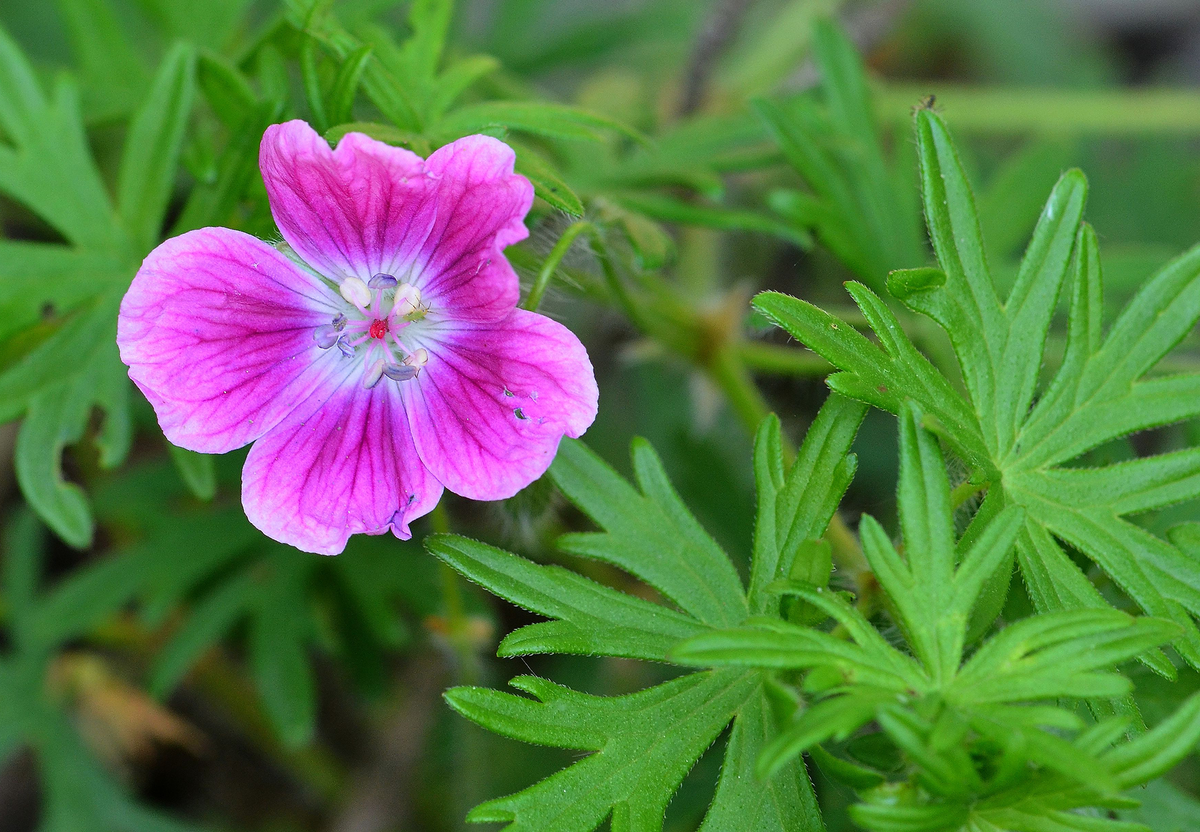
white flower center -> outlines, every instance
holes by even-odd
[[[319,348],[330,349],[336,346],[346,358],[352,358],[361,352],[364,360],[363,385],[373,389],[384,377],[400,383],[417,377],[430,358],[426,350],[406,347],[400,337],[402,330],[425,317],[430,308],[422,303],[420,290],[411,284],[398,282],[394,276],[376,273],[367,283],[356,277],[346,278],[339,287],[340,294],[349,305],[345,313],[339,313],[329,324],[318,327],[312,334]]]

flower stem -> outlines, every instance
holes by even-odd
[[[833,371],[833,366],[822,357],[810,351],[759,342],[741,342],[736,347],[739,358],[749,369],[761,372],[804,377],[822,377]]]
[[[961,133],[1018,135],[1032,133],[1056,136],[1107,135],[1200,134],[1200,93],[1189,89],[1067,90],[1028,88],[1001,88],[964,85],[922,84],[884,84],[875,89],[876,111],[885,122],[903,122],[907,131],[912,108],[925,94],[936,93],[936,106],[953,112],[955,130]]]
[[[548,255],[531,289],[529,294],[521,305],[523,309],[530,311],[536,311],[548,287],[550,280],[573,243],[580,234],[586,232],[590,234],[595,232],[594,226],[590,222],[584,221],[578,221],[566,229]]]
[[[971,498],[979,493],[984,492],[989,488],[990,483],[986,481],[978,483],[967,480],[952,489],[951,496],[951,505],[953,509],[958,509]]]
[[[762,421],[770,413],[769,408],[753,380],[737,348],[727,344],[717,349],[712,355],[706,368],[713,380],[723,392],[737,416],[752,436]],[[796,452],[785,437],[784,444],[785,461],[790,464]]]

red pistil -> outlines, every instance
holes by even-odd
[[[385,338],[389,329],[387,321],[376,319],[370,324],[368,333],[370,337],[381,340]]]

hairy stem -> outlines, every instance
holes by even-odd
[[[589,221],[577,221],[566,229],[550,252],[537,276],[528,296],[520,307],[529,311],[536,311],[540,304],[551,280],[559,265],[580,233],[595,234],[595,228]]]

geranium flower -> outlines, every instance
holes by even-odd
[[[243,468],[242,499],[249,520],[268,536],[310,552],[337,554],[352,534],[386,532],[408,539],[410,521],[432,510],[445,488],[471,499],[494,500],[511,496],[546,471],[563,435],[580,436],[596,417],[598,392],[585,348],[569,330],[546,317],[516,308],[520,287],[502,249],[528,236],[523,220],[534,198],[531,183],[513,172],[514,151],[493,137],[469,136],[437,150],[428,159],[351,132],[333,149],[303,121],[269,127],[261,143],[260,164],[274,217],[286,245],[273,246],[234,229],[205,228],[168,240],[148,255],[121,304],[117,340],[130,376],[151,402],[169,441],[203,453],[223,453],[254,442]]]

